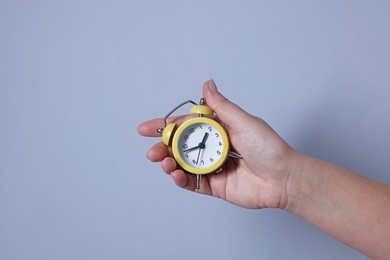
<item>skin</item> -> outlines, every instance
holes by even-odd
[[[201,189],[195,189],[195,175],[189,174],[178,168],[170,149],[161,142],[154,145],[147,154],[147,158],[154,162],[161,162],[162,169],[171,176],[176,185],[188,190],[224,199],[229,202],[242,207],[255,209],[268,208],[279,208],[294,214],[313,224],[335,238],[372,258],[379,259],[386,259],[390,254],[390,186],[365,178],[345,169],[302,154],[291,147],[265,122],[261,119],[251,115],[225,98],[218,90],[214,82],[210,80],[203,85],[203,95],[209,105],[215,112],[217,119],[227,130],[232,146],[244,159],[229,159],[223,171],[218,174],[211,174],[201,177]],[[155,130],[162,126],[162,119],[155,119],[142,123],[138,128],[139,133],[144,136],[153,137],[161,137]],[[170,121],[179,124],[190,116],[170,117]]]

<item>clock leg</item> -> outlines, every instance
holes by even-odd
[[[197,174],[199,175],[196,175],[196,189],[200,189],[201,175]]]

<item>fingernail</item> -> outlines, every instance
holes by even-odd
[[[210,92],[215,93],[219,92],[218,91],[217,87],[216,87],[215,83],[212,79],[210,80],[209,81],[209,85],[208,83],[210,91]]]

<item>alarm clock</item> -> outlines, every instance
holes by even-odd
[[[171,147],[174,159],[183,170],[196,175],[196,188],[200,189],[200,179],[202,175],[213,173],[221,171],[223,165],[229,156],[238,158],[242,158],[239,154],[229,151],[230,147],[228,134],[221,124],[208,116],[213,115],[213,110],[207,105],[203,97],[198,104],[190,100],[183,102],[170,111],[164,118],[164,128],[156,129],[162,136],[162,142],[167,146]],[[193,105],[189,112],[195,116],[185,121],[178,126],[175,124],[167,124],[167,118],[179,108],[188,103]]]

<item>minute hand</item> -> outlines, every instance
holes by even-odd
[[[207,139],[209,134],[206,132],[201,142],[202,143],[198,143],[200,144],[198,145],[200,149],[199,150],[196,163],[198,165],[199,160],[201,152],[201,150],[205,148],[205,143]]]
[[[182,151],[184,152],[188,152],[193,150],[198,149],[201,147],[199,145],[195,147],[193,147]]]

